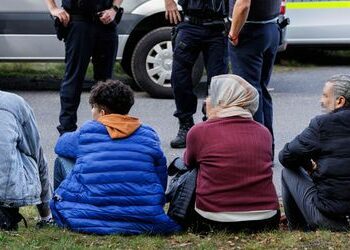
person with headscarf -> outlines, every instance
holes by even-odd
[[[189,132],[187,138],[188,143],[184,156],[184,163],[190,168],[198,168],[198,174],[196,184],[195,205],[192,226],[195,231],[221,230],[234,231],[258,231],[278,228],[280,215],[277,195],[272,180],[272,137],[267,128],[252,119],[258,107],[259,97],[257,90],[242,78],[236,75],[225,75],[213,76],[210,87],[209,96],[206,101],[208,120],[194,126]]]

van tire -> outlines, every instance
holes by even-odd
[[[173,93],[170,82],[172,58],[171,37],[171,27],[161,27],[150,32],[141,39],[136,46],[131,59],[131,68],[133,77],[138,85],[152,97],[157,98],[173,98]],[[203,58],[200,55],[194,66],[192,74],[192,80],[194,87],[200,82],[204,68]],[[153,70],[157,68],[157,73],[150,75],[151,70]],[[149,57],[153,61],[147,61]],[[160,52],[158,53],[155,48]]]

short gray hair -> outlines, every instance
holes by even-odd
[[[327,81],[330,82],[333,84],[333,88],[334,94],[335,99],[340,98],[338,97],[343,96],[346,100],[345,106],[350,106],[350,75],[345,74],[341,74],[337,75],[334,75]]]

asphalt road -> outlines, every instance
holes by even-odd
[[[276,157],[274,167],[274,182],[280,195],[280,175],[282,167],[278,161],[278,153],[287,141],[291,140],[307,126],[311,118],[320,113],[319,98],[321,94],[324,82],[332,75],[340,73],[349,73],[350,67],[313,67],[303,68],[299,67],[294,69],[277,69],[273,74],[270,84],[271,92],[274,103],[274,122],[276,149],[275,153]],[[173,100],[163,100],[153,99],[143,92],[136,92],[136,99],[134,107],[132,108],[131,115],[137,116],[145,123],[149,124],[157,131],[161,139],[162,147],[166,155],[169,162],[177,156],[182,156],[184,150],[175,149],[171,149],[168,142],[175,136],[178,127],[176,119],[172,116],[175,106]],[[56,128],[60,106],[58,91],[20,91],[16,90],[15,92],[25,98],[31,105],[36,115],[44,149],[50,166],[50,173],[52,173],[55,156],[53,149],[58,136]],[[81,103],[78,116],[80,124],[89,119],[91,115],[88,100],[89,92],[84,92],[81,98]],[[198,111],[195,117],[196,122],[201,122],[201,113]],[[200,104],[204,98],[200,98]],[[202,105],[197,105],[199,109]]]

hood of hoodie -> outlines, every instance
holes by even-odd
[[[141,123],[139,119],[131,116],[126,115],[112,114],[108,114],[110,115],[105,115],[98,118],[98,121],[105,125],[109,134],[112,139],[125,138],[129,136],[135,132],[141,125]]]

